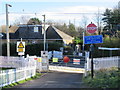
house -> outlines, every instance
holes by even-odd
[[[44,35],[42,25],[19,25],[16,31],[11,33],[10,33],[9,37],[10,35],[10,42],[16,43],[16,42],[22,38],[22,40],[26,42],[33,43],[43,42],[44,38]],[[66,44],[72,43],[72,41],[74,38],[67,34],[59,30],[53,26],[48,25],[44,25],[46,26],[45,31],[46,29],[46,40],[47,42],[60,41],[64,42]],[[6,41],[6,35],[7,34],[3,33],[2,41],[5,43]]]

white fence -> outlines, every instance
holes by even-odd
[[[4,87],[2,86],[8,85],[12,83],[18,82],[18,81],[26,79],[31,77],[35,75],[36,73],[36,69],[37,63],[36,65],[36,60],[33,59],[37,57],[36,56],[32,56],[28,58],[20,57],[9,57],[9,58],[1,56],[0,59],[0,67],[5,68],[16,68],[14,69],[0,70],[0,87]]]
[[[9,58],[2,56],[0,56],[0,67],[14,68],[27,67],[36,66],[36,61],[33,59],[37,56],[31,56],[30,58],[18,57],[9,57]]]
[[[119,65],[118,65],[120,61],[120,57],[118,56],[114,57],[110,57],[98,58],[94,58],[93,60],[94,66],[94,70],[96,70],[108,68],[115,67],[119,67]],[[86,70],[89,71],[91,70],[91,59],[87,58]]]
[[[27,68],[29,67],[25,67],[17,69],[5,70],[1,70],[0,73],[0,87],[1,87],[14,83],[19,81],[22,80],[29,78],[35,75],[36,73],[36,67],[34,66],[31,67]]]

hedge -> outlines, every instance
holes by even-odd
[[[29,54],[30,55],[34,55],[39,56],[42,54],[39,52],[43,51],[44,47],[44,44],[42,43],[38,43],[34,44],[26,44],[25,49],[25,55]],[[48,43],[48,51],[55,50],[60,50],[60,47],[63,47],[63,44],[58,42],[54,42],[52,43]],[[18,54],[16,50],[17,48],[16,49],[16,44],[14,43],[10,43],[10,55],[13,56],[18,56]],[[6,56],[7,52],[7,45],[5,42],[2,46],[2,55],[5,56]]]

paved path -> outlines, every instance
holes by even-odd
[[[77,73],[73,73],[59,72],[50,72],[42,76],[38,79],[33,80],[25,83],[24,84],[20,84],[20,85],[13,87],[16,88],[20,88],[18,89],[22,88],[20,89],[25,88],[83,88],[81,84],[83,83],[81,82],[83,74]]]

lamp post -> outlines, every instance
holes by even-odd
[[[45,15],[42,15],[44,18],[43,22],[44,20],[44,51],[46,51],[46,36],[45,25]]]
[[[8,6],[11,7],[13,7],[9,4],[6,4],[6,28],[7,40],[7,57],[11,56],[10,55],[10,46],[9,33],[9,24],[8,21],[9,23],[8,16]]]

